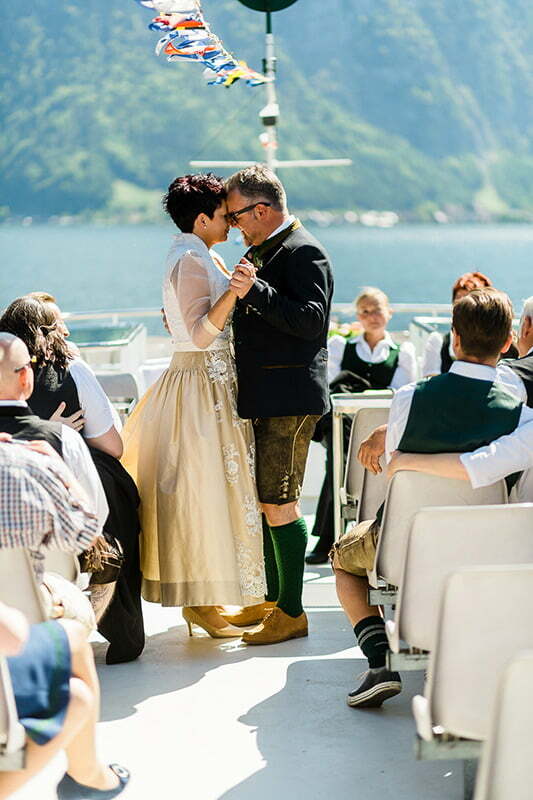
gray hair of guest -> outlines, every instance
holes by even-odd
[[[521,317],[521,323],[526,318],[533,320],[533,296],[531,296],[525,300],[523,306]]]
[[[283,213],[287,212],[287,200],[285,191],[279,178],[269,169],[263,165],[257,164],[243,169],[231,176],[226,183],[226,190],[228,194],[234,190],[239,191],[244,197],[248,198],[253,202],[261,199],[270,203],[273,208]]]

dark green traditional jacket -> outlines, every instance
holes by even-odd
[[[503,435],[511,433],[518,426],[523,404],[498,383],[464,376],[452,371],[418,382],[414,391],[408,418],[398,449],[405,452],[431,453],[448,452],[466,452],[488,444]]]

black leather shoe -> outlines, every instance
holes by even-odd
[[[305,564],[321,564],[328,563],[328,552],[317,552],[313,551],[305,557]]]
[[[109,767],[117,776],[119,780],[119,784],[113,789],[107,790],[101,790],[81,784],[72,778],[66,772],[57,787],[57,796],[59,800],[111,800],[118,795],[125,789],[130,777],[129,771],[117,764],[110,764]]]
[[[360,686],[347,696],[346,701],[350,707],[369,708],[379,707],[387,699],[400,693],[402,687],[399,673],[388,670],[386,667],[370,669],[364,673],[364,678]]]

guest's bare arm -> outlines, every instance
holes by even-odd
[[[379,463],[379,458],[384,454],[387,429],[387,424],[377,427],[362,443],[358,452],[358,459],[364,467],[374,474],[380,474],[382,469]]]
[[[455,453],[429,454],[401,453],[395,450],[388,466],[388,477],[391,478],[394,473],[400,470],[420,471],[425,473],[442,477],[463,480],[470,480],[468,474],[460,459],[459,455]]]
[[[107,432],[97,437],[86,438],[86,442],[90,446],[103,451],[120,460],[123,452],[123,442],[120,434],[113,425]]]

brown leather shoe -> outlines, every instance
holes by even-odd
[[[308,635],[308,623],[306,615],[304,612],[295,618],[288,615],[279,608],[275,606],[258,627],[250,631],[243,632],[242,640],[244,643],[257,645],[277,643],[294,638],[303,637]]]
[[[262,622],[265,616],[276,606],[275,602],[267,601],[259,604],[243,607],[235,613],[228,613],[224,611],[220,612],[223,617],[229,624],[240,627],[255,625]]]

